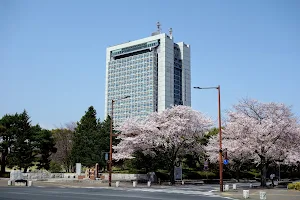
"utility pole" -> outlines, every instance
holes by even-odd
[[[217,89],[218,91],[218,113],[219,131],[219,167],[220,185],[220,191],[223,192],[223,164],[222,147],[222,135],[221,118],[221,98],[220,85],[216,87],[193,87],[196,89]]]

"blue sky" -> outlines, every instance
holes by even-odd
[[[266,102],[282,102],[293,107],[293,113],[300,115],[299,87],[300,63],[300,0],[282,0],[222,1],[213,0],[209,1],[149,0],[82,1],[76,0],[29,0],[25,1],[9,0],[1,0],[0,5],[0,83],[1,87],[0,106],[0,114],[20,112],[25,108],[29,113],[33,123],[39,123],[46,128],[52,128],[71,121],[78,121],[91,104],[95,107],[102,121],[104,117],[105,64],[105,47],[116,44],[146,37],[156,30],[156,22],[160,20],[164,33],[172,26],[175,42],[183,41],[191,45],[192,67],[192,86],[212,86],[221,85],[222,105],[222,112],[227,110],[241,98],[250,97]],[[192,90],[192,107],[203,112],[216,119],[217,115],[217,90]]]

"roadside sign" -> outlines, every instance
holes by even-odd
[[[177,167],[175,165],[174,170],[174,174],[175,180],[182,180],[182,167],[181,166]]]
[[[208,161],[205,161],[204,164],[204,170],[208,170]]]
[[[105,159],[107,162],[109,154],[109,153],[105,153]]]
[[[229,162],[226,158],[223,162],[225,165],[229,164]]]

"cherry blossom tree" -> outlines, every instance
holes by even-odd
[[[250,161],[250,160],[253,156],[246,146],[241,146],[238,140],[234,140],[227,137],[226,138],[226,134],[227,133],[223,134],[222,142],[223,152],[227,152],[227,154],[229,161],[228,168],[231,170],[236,172],[236,177],[239,182],[239,176],[241,168],[243,164]],[[209,139],[209,141],[205,147],[206,154],[208,157],[210,162],[213,163],[218,163],[219,161],[219,136],[214,136]]]
[[[228,112],[228,119],[224,131],[224,138],[230,142],[232,146],[224,144],[224,148],[230,149],[230,151],[237,152],[241,152],[245,155],[250,156],[255,162],[261,166],[261,185],[266,186],[267,165],[280,158],[287,161],[293,157],[295,160],[299,160],[299,156],[289,153],[292,149],[296,148],[299,143],[299,125],[297,119],[291,111],[291,108],[283,104],[275,103],[264,103],[249,99],[244,99],[234,106],[233,111]]]
[[[154,156],[158,154],[163,154],[167,163],[168,168],[170,172],[170,177],[171,183],[174,183],[174,168],[176,161],[191,152],[199,152],[203,151],[200,141],[204,134],[206,132],[211,128],[213,124],[212,120],[199,112],[194,110],[190,107],[184,106],[174,106],[159,113],[154,113],[148,116],[145,120],[133,119],[129,119],[122,124],[118,129],[122,132],[118,138],[121,140],[118,145],[114,147],[115,152],[113,156],[115,160],[126,159],[133,159],[133,153],[137,151],[141,151],[146,155]]]

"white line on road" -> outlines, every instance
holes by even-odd
[[[83,195],[85,200],[87,196],[93,197],[89,199],[94,199],[95,196],[103,196],[108,197],[106,196],[113,197],[124,197],[140,199],[146,199],[161,200],[161,198],[151,197],[146,197],[135,195],[127,195],[121,194],[123,195],[109,194],[101,194],[81,193],[70,192],[52,191],[48,191],[51,193],[38,193],[40,194],[34,193],[16,192],[5,192],[7,193],[14,194],[31,195],[48,196],[56,196],[62,197],[62,194],[82,195]],[[72,198],[84,198],[81,196],[72,196]],[[69,195],[65,197],[70,197]]]

